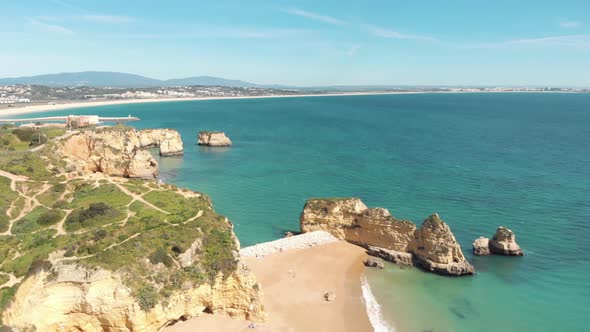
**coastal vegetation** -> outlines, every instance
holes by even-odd
[[[94,271],[102,269],[119,274],[143,310],[149,310],[159,303],[163,304],[176,292],[188,287],[194,288],[206,283],[212,285],[219,276],[227,277],[237,269],[237,243],[234,239],[231,223],[224,217],[216,214],[207,196],[150,180],[127,179],[95,174],[68,173],[66,165],[54,154],[50,143],[38,151],[32,152],[22,148],[30,145],[28,132],[3,127],[0,137],[0,143],[3,147],[0,156],[0,312],[9,305],[20,284],[40,268],[51,271],[55,266],[71,265]],[[182,256],[191,251],[192,258],[188,261]],[[46,133],[47,137],[56,137],[57,133]],[[8,284],[12,280],[18,280],[15,284]]]

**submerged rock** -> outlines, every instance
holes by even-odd
[[[183,154],[183,143],[179,134],[178,131],[170,129],[145,129],[138,132],[138,137],[141,148],[154,147],[159,147],[159,154],[162,156],[174,156]]]
[[[435,213],[426,219],[419,230],[411,221],[396,219],[384,208],[369,208],[358,198],[338,198],[336,199],[310,199],[306,203],[300,217],[300,226],[302,232],[321,230],[329,232],[336,237],[367,248],[370,255],[376,256],[398,264],[409,265],[415,265],[427,271],[445,275],[464,275],[473,274],[473,268],[464,257],[459,245],[448,226]]]
[[[514,232],[507,228],[500,226],[497,230],[495,234],[489,242],[489,246],[490,252],[496,255],[517,256],[522,256],[524,255],[520,247],[515,240],[515,236]]]
[[[481,256],[490,255],[489,243],[489,239],[484,237],[479,237],[478,239],[474,240],[473,245],[473,254],[477,256]]]
[[[224,132],[220,132],[200,131],[198,135],[198,145],[203,145],[207,146],[216,147],[231,146],[232,144],[231,140],[226,136]]]

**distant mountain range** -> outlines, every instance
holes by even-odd
[[[252,87],[279,88],[279,86],[271,85],[263,85],[237,80],[231,80],[222,78],[207,76],[202,76],[164,80],[160,80],[133,74],[114,72],[92,71],[84,72],[60,73],[24,77],[6,78],[0,78],[0,85],[12,85],[16,84],[37,85],[52,86],[50,87],[73,86],[108,87],[149,87],[189,85],[223,86],[232,87]]]

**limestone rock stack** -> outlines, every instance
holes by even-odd
[[[198,145],[203,145],[207,146],[216,147],[231,146],[232,144],[231,140],[226,136],[224,132],[223,132],[200,131],[198,135]]]
[[[473,241],[473,254],[477,256],[483,256],[490,255],[489,243],[489,239],[484,237],[480,237]]]
[[[338,238],[367,248],[369,254],[398,264],[415,265],[427,271],[447,275],[464,275],[473,274],[473,268],[465,258],[457,242],[448,225],[443,222],[436,213],[425,220],[421,228],[417,229],[415,224],[410,221],[397,219],[392,216],[387,209],[379,208],[369,208],[358,198],[342,198],[340,199],[310,199],[306,203],[300,217],[300,226],[302,232],[321,230],[329,232]]]
[[[140,145],[141,148],[154,147],[159,147],[159,154],[162,156],[175,156],[183,154],[183,143],[178,131],[170,129],[144,129],[137,133]]]
[[[473,251],[474,255],[491,255],[489,254],[508,256],[523,256],[524,254],[520,246],[516,242],[514,232],[507,228],[502,226],[501,225],[491,239],[481,237],[475,240],[473,244]]]
[[[423,222],[422,227],[415,232],[415,240],[412,244],[412,251],[415,258],[415,264],[427,271],[445,275],[457,275],[474,274],[474,267],[465,259],[460,247],[448,225],[441,220],[438,214],[434,213]]]

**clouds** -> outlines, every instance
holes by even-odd
[[[556,47],[579,48],[590,48],[590,35],[561,35],[557,36],[550,36],[527,38],[512,39],[498,42],[480,43],[466,44],[463,48],[486,49],[494,49],[514,47],[525,47],[529,46],[542,47]]]
[[[433,41],[437,41],[437,39],[429,36],[416,35],[408,34],[401,33],[396,31],[380,27],[372,25],[367,26],[367,27],[371,34],[378,37],[394,39],[410,40]]]
[[[578,28],[582,26],[582,23],[578,21],[575,21],[568,20],[564,21],[561,21],[559,25],[563,28],[569,29]]]
[[[343,25],[347,23],[342,20],[338,19],[331,16],[322,15],[320,14],[295,8],[290,8],[282,10],[289,14],[297,16],[306,18],[312,20],[334,25]]]
[[[121,24],[128,23],[134,21],[134,19],[130,17],[126,16],[108,15],[83,15],[78,17],[81,19],[89,22],[100,23],[117,24]]]
[[[33,26],[45,32],[46,32],[65,35],[73,35],[74,31],[69,29],[65,27],[52,22],[53,23],[49,23],[45,21],[44,21],[40,18],[27,18],[28,22]]]

